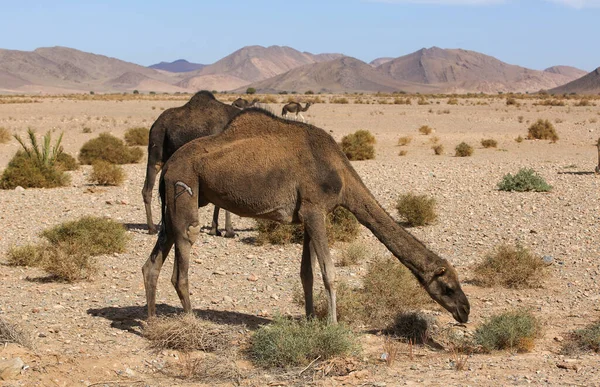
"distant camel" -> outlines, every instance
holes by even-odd
[[[255,106],[255,104],[259,102],[258,98],[253,99],[250,103],[248,100],[241,98],[237,98],[231,105],[239,109],[244,109]]]
[[[149,234],[155,234],[157,230],[153,222],[151,208],[152,192],[157,174],[165,163],[177,149],[194,139],[214,134],[221,132],[226,125],[240,110],[230,105],[219,102],[209,91],[200,91],[193,96],[184,106],[164,110],[151,127],[149,136],[147,170],[142,194],[145,205]],[[220,235],[218,228],[218,221],[219,207],[215,207],[210,235]],[[229,212],[226,212],[226,237],[233,237],[234,233]]]
[[[600,138],[598,138],[596,146],[597,146],[598,150],[598,164],[595,168],[595,172],[596,174],[600,174]]]
[[[306,103],[305,107],[303,109],[299,102],[291,102],[283,106],[282,112],[282,116],[285,117],[287,116],[287,113],[295,113],[297,117],[299,115],[304,122],[304,118],[300,112],[306,112],[311,105],[311,102]]]
[[[408,232],[384,210],[364,184],[334,139],[323,130],[310,125],[283,119],[262,110],[254,108],[244,111],[234,118],[220,134],[196,139],[178,150],[166,163],[160,183],[163,219],[157,241],[142,270],[144,278],[149,318],[155,315],[156,288],[160,270],[172,247],[175,243],[175,261],[171,279],[186,313],[192,311],[189,295],[188,272],[191,248],[199,233],[198,205],[203,206],[212,203],[239,215],[305,225],[300,275],[305,297],[305,310],[308,317],[315,315],[313,300],[313,268],[318,260],[326,290],[330,323],[337,323],[334,266],[330,256],[326,231],[326,215],[337,206],[345,207],[384,244],[413,274],[433,299],[450,312],[458,322],[467,322],[470,311],[469,302],[461,288],[456,271],[448,261],[439,257]]]

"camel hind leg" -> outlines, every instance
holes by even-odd
[[[156,312],[156,292],[159,274],[164,262],[165,262],[172,247],[174,242],[173,236],[169,227],[165,227],[168,223],[168,219],[163,219],[163,224],[157,239],[157,241],[150,256],[142,268],[147,302],[148,316],[149,318],[155,316]]]
[[[148,228],[149,230],[149,234],[156,234],[157,232],[156,226],[154,224],[152,216],[151,204],[152,200],[152,191],[155,183],[156,177],[162,166],[161,162],[153,164],[150,159],[148,161],[145,182],[142,191],[142,195],[145,207]]]
[[[314,266],[316,266],[316,254],[311,246],[311,241],[310,236],[305,229],[304,235],[301,268],[300,274],[305,298],[305,310],[307,318],[312,318],[316,316],[314,306],[313,290],[314,276]]]
[[[213,218],[211,228],[209,235],[213,235],[220,236],[222,235],[218,228],[218,220],[220,207],[216,206],[214,207]],[[231,215],[229,211],[225,211],[225,216],[226,220],[225,227],[226,231],[225,236],[227,238],[231,238],[235,237],[235,233],[233,230],[231,219]]]

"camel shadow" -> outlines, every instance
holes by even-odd
[[[147,321],[147,311],[146,306],[126,306],[124,307],[113,307],[93,308],[87,309],[87,314],[92,316],[104,318],[111,321],[111,327],[130,332],[142,337],[143,322]],[[268,324],[272,320],[256,316],[237,312],[206,309],[194,309],[194,314],[200,318],[217,324],[228,325],[242,325],[251,330],[256,330],[262,325]],[[165,304],[156,304],[157,316],[166,316],[184,313],[182,307],[175,307]]]
[[[557,174],[562,175],[591,175],[596,174],[592,171],[562,171],[557,173]]]
[[[123,225],[126,229],[128,231],[142,231],[146,233],[148,232],[148,225],[145,223],[123,223]]]

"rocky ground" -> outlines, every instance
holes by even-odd
[[[593,175],[598,153],[593,145],[600,134],[600,107],[564,107],[506,106],[503,100],[493,100],[487,105],[474,105],[478,100],[460,100],[462,105],[446,105],[446,98],[438,105],[399,105],[315,104],[304,115],[313,124],[330,132],[337,139],[359,129],[369,129],[377,139],[375,160],[352,163],[380,203],[393,215],[397,195],[411,191],[437,199],[439,219],[433,226],[414,228],[410,231],[457,268],[473,310],[466,330],[472,331],[493,314],[516,308],[527,308],[543,321],[543,334],[530,354],[499,353],[470,355],[466,370],[454,371],[455,356],[449,351],[427,347],[410,348],[402,343],[396,362],[390,367],[380,360],[385,338],[371,333],[361,332],[362,353],[355,371],[347,375],[323,377],[317,368],[286,373],[256,369],[240,355],[235,359],[242,375],[239,384],[248,386],[281,385],[459,385],[600,385],[600,366],[598,354],[560,355],[561,344],[568,333],[600,318],[599,254],[600,178]],[[145,163],[125,166],[127,179],[121,187],[93,187],[88,182],[90,166],[71,173],[73,183],[65,188],[0,191],[0,317],[22,327],[34,335],[33,350],[10,344],[0,348],[0,361],[20,357],[25,365],[19,376],[0,384],[8,386],[31,385],[198,385],[194,382],[174,377],[169,371],[181,361],[181,354],[171,351],[153,352],[140,334],[145,318],[145,297],[140,269],[157,239],[147,234],[141,191],[145,170]],[[193,307],[200,316],[211,318],[247,337],[258,325],[268,323],[275,313],[301,315],[303,311],[291,301],[298,286],[301,245],[256,246],[251,242],[256,235],[254,220],[233,217],[236,239],[209,237],[206,228],[194,246],[190,275]],[[125,224],[131,237],[126,253],[103,256],[98,260],[99,272],[92,280],[70,284],[48,282],[40,269],[6,266],[5,254],[10,247],[38,241],[41,230],[84,215],[106,216]],[[39,103],[0,104],[0,126],[23,135],[29,126],[41,133],[52,129],[56,137],[63,130],[65,151],[75,155],[84,142],[107,130],[120,137],[131,126],[150,126],[163,109],[184,104],[184,100],[165,100],[106,101],[76,101],[65,98],[42,98]],[[469,283],[473,266],[498,244],[519,242],[540,256],[552,256],[551,274],[542,289],[516,290],[481,288]],[[496,185],[505,173],[515,173],[522,167],[534,168],[555,188],[549,193],[513,193],[497,191]],[[517,135],[526,136],[528,125],[540,117],[554,122],[561,140],[554,144],[542,141],[514,142]],[[158,300],[160,313],[180,312],[180,303],[170,283],[171,259],[160,277]],[[339,278],[358,284],[369,262],[338,268]],[[366,228],[362,228],[359,239],[374,255],[389,253]],[[19,146],[15,140],[0,145],[0,169],[4,168]],[[465,158],[454,157],[453,147],[463,140],[475,146],[474,156]],[[453,319],[447,312],[433,310],[439,327],[451,326]],[[442,156],[433,155],[430,137],[437,136],[446,149]],[[398,137],[412,135],[406,156],[399,156]],[[484,149],[478,144],[484,137],[498,140],[498,149]],[[416,130],[425,123],[436,130],[427,137]],[[208,227],[212,208],[202,208],[199,213]],[[332,252],[335,259],[345,246],[338,243]],[[154,200],[154,212],[159,215],[158,199]],[[272,104],[276,112],[282,104]]]

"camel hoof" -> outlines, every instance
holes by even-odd
[[[234,238],[236,234],[234,233],[236,232],[230,231],[232,232],[228,231],[227,231],[225,235],[225,238]]]
[[[211,229],[209,233],[208,234],[212,236],[221,236],[221,232],[219,230]]]
[[[155,228],[149,228],[148,233],[149,235],[153,235],[157,234],[157,229]]]

